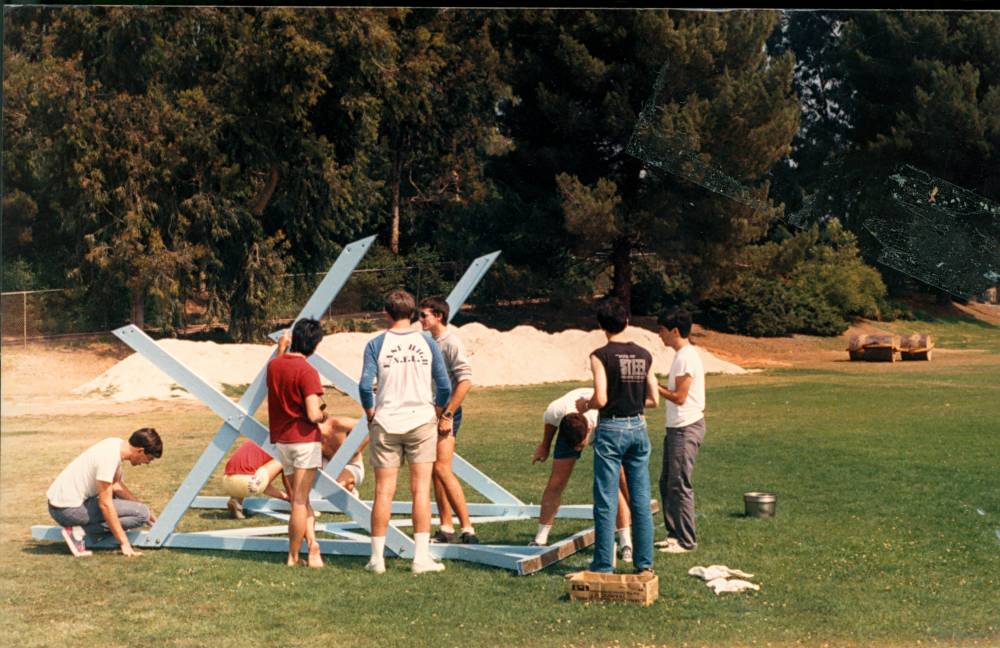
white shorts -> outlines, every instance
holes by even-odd
[[[285,476],[293,474],[295,469],[319,469],[322,465],[322,445],[319,441],[287,444],[280,443],[276,445]]]
[[[242,498],[261,494],[269,484],[268,476],[268,472],[265,466],[261,466],[254,475],[241,474],[225,475],[223,479],[223,488],[227,495],[234,498]]]

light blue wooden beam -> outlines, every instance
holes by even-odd
[[[470,515],[474,517],[508,517],[512,519],[529,518],[537,518],[540,513],[540,505],[530,504],[511,505],[505,504],[468,502]],[[287,513],[290,509],[288,503],[282,500],[266,498],[245,498],[244,503],[244,511],[265,513],[270,512],[282,512]],[[577,519],[588,520],[593,519],[592,505],[561,505],[556,517],[560,519]],[[220,496],[199,496],[192,504],[192,508],[225,510],[228,497]],[[342,511],[323,499],[313,499],[312,504],[314,510],[326,513],[341,513]],[[406,515],[412,512],[412,503],[408,501],[393,501],[392,508],[392,515]],[[437,514],[437,505],[432,501],[432,513]],[[658,505],[654,503],[654,513],[658,511]],[[370,506],[372,502],[365,499],[364,503]]]
[[[496,251],[479,257],[472,262],[462,277],[453,289],[446,300],[449,306],[449,313],[448,324],[452,320],[466,302],[473,291],[502,252]]]
[[[182,363],[167,353],[142,331],[132,325],[116,331],[130,346],[208,406],[230,426],[244,436],[254,441],[273,457],[277,457],[277,450],[269,441],[269,432],[261,423],[195,374]],[[349,515],[358,523],[364,525],[370,524],[370,508],[347,491],[324,471],[320,469],[317,473],[317,483],[314,490],[318,495]],[[386,546],[405,557],[412,557],[413,541],[397,529],[389,528]],[[166,540],[151,538],[153,546],[166,546]],[[187,482],[195,475],[202,485],[208,477],[191,473]]]
[[[217,432],[159,516],[143,546],[161,546],[175,529],[179,521],[237,438],[238,430],[227,421]],[[355,268],[374,242],[375,237],[371,236],[351,243],[344,247],[337,259],[297,317],[320,316],[339,293]],[[266,363],[238,402],[240,409],[252,416],[266,397]]]

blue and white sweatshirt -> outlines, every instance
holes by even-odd
[[[362,373],[359,385],[361,404],[366,409],[374,407],[376,422],[389,434],[403,434],[427,423],[435,418],[435,406],[444,407],[451,397],[451,385],[441,350],[429,333],[417,331],[400,332],[388,330],[369,341],[365,348]],[[373,394],[373,382],[377,379],[378,385],[377,394]]]

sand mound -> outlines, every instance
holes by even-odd
[[[470,323],[457,329],[466,345],[473,370],[473,381],[478,386],[521,385],[589,379],[589,353],[606,342],[601,331],[569,330],[552,334],[527,326],[521,326],[507,332],[501,332],[476,323]],[[166,339],[158,342],[163,348],[193,371],[218,389],[225,391],[224,385],[238,386],[250,383],[262,368],[274,347],[267,345],[233,344],[222,345],[210,342],[195,342]],[[133,354],[115,365],[93,380],[73,390],[76,395],[113,401],[191,399],[195,398],[140,355]],[[341,333],[325,337],[317,351],[350,376],[360,376],[364,346],[376,333]],[[628,331],[628,337],[653,353],[655,372],[666,375],[675,353],[664,346],[654,332],[632,327]],[[721,360],[699,345],[698,349],[707,373],[741,374],[747,372],[737,365]]]

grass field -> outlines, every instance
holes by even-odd
[[[165,403],[143,415],[74,417],[27,416],[3,419],[0,514],[0,634],[8,645],[321,645],[325,646],[802,645],[1000,645],[1000,364],[996,328],[961,330],[944,322],[941,335],[966,336],[967,346],[993,350],[967,363],[852,364],[708,378],[708,435],[695,472],[700,547],[693,555],[655,554],[661,599],[650,608],[569,602],[563,576],[588,565],[589,550],[529,578],[466,563],[450,562],[445,573],[413,577],[405,561],[388,559],[389,573],[377,578],[363,570],[364,559],[329,557],[325,570],[286,569],[282,555],[171,550],[149,551],[133,561],[107,551],[74,561],[62,544],[33,542],[28,527],[48,523],[44,493],[53,476],[76,454],[95,440],[151,424],[165,434],[165,457],[149,466],[125,468],[130,487],[160,509],[218,425],[208,410],[172,409]],[[461,453],[525,501],[538,501],[549,467],[529,465],[544,405],[576,383],[520,388],[479,389],[471,395],[459,444]],[[722,563],[754,573],[761,592],[716,597],[702,582],[685,575],[690,566]],[[778,515],[769,521],[743,518],[742,492],[766,489],[778,493]],[[483,541],[525,543],[533,536],[534,522],[481,525]],[[585,455],[563,501],[589,502],[590,456]],[[185,531],[231,526],[218,512],[191,511],[181,523]],[[654,446],[653,477],[659,473],[663,409],[649,416]],[[582,522],[557,523],[554,537],[582,528]],[[217,474],[205,493],[221,493]]]

